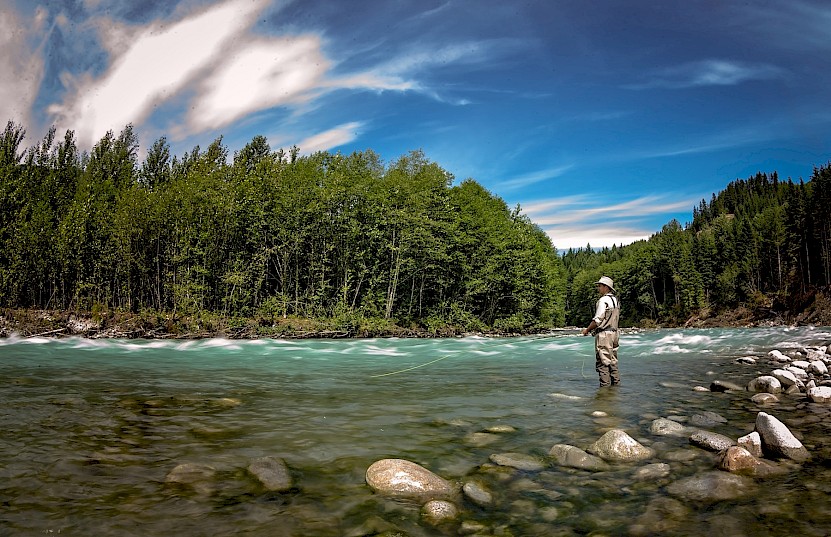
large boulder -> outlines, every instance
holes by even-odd
[[[247,469],[264,487],[267,491],[282,492],[289,491],[292,487],[292,479],[286,463],[282,459],[274,457],[269,456],[256,459],[251,462]]]
[[[776,377],[769,375],[763,375],[750,381],[747,386],[747,390],[753,392],[760,392],[776,394],[782,392],[782,386],[780,382]]]
[[[764,453],[775,458],[785,458],[800,461],[806,460],[811,457],[807,450],[802,444],[780,420],[764,412],[759,412],[755,424],[755,430],[759,433],[761,440]]]
[[[413,462],[401,459],[383,459],[373,463],[366,471],[366,482],[374,491],[387,496],[426,501],[434,499],[445,499],[454,496],[456,489],[451,483],[423,467]]]
[[[603,471],[609,469],[609,465],[601,458],[590,454],[577,447],[564,444],[557,444],[550,449],[549,454],[558,465],[592,471]]]
[[[601,458],[610,461],[632,462],[651,458],[656,454],[653,449],[643,446],[624,431],[619,429],[612,429],[607,432],[587,449],[588,452]]]
[[[710,503],[741,498],[750,492],[754,485],[753,479],[717,470],[713,470],[676,481],[667,487],[667,492],[671,495],[682,500],[687,500]]]

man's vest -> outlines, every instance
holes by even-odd
[[[619,325],[620,307],[619,299],[609,292],[601,299],[609,297],[612,307],[610,308],[607,301],[603,301],[606,303],[606,310],[602,319],[595,331],[596,332],[607,330],[617,331]]]

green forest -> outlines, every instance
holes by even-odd
[[[221,138],[177,157],[164,137],[154,142],[140,161],[138,138],[132,126],[105,135],[88,151],[80,151],[72,130],[59,137],[53,127],[39,142],[24,144],[26,129],[10,120],[0,138],[0,307],[6,311],[27,310],[87,312],[101,317],[118,312],[187,325],[179,329],[253,326],[255,335],[278,335],[306,321],[351,336],[386,334],[396,327],[436,336],[468,332],[527,333],[568,325],[586,325],[596,298],[593,282],[603,273],[614,278],[622,301],[624,323],[635,327],[678,323],[738,307],[785,312],[828,285],[831,271],[831,222],[827,217],[831,166],[816,168],[808,182],[780,181],[775,172],[735,181],[693,210],[692,223],[670,222],[648,240],[629,245],[595,250],[591,245],[559,255],[548,236],[517,207],[512,208],[472,179],[460,180],[415,150],[387,164],[372,150],[347,154],[319,152],[303,157],[296,148],[273,151],[261,135],[231,155]]]

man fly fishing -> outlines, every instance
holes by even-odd
[[[618,359],[619,337],[618,327],[620,312],[620,305],[619,300],[615,295],[613,280],[606,276],[602,276],[596,283],[597,291],[601,295],[596,305],[595,314],[588,327],[581,332],[585,336],[591,333],[595,336],[596,366],[601,387],[620,385],[620,377],[618,367]]]

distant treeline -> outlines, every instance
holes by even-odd
[[[815,168],[809,182],[781,181],[776,173],[761,173],[744,180],[735,180],[708,202],[704,199],[693,211],[693,222],[683,227],[673,220],[648,240],[617,248],[569,250],[563,257],[568,279],[567,323],[584,324],[593,298],[592,282],[603,273],[611,276],[619,288],[627,324],[679,323],[696,316],[704,316],[741,307],[771,316],[799,312],[816,291],[826,290],[831,280],[831,165]]]
[[[154,142],[140,163],[137,138],[131,125],[117,135],[109,131],[88,153],[79,151],[72,130],[57,138],[54,128],[40,141],[24,150],[25,128],[10,121],[0,137],[0,307],[60,310],[154,312],[193,316],[204,314],[256,319],[264,326],[282,317],[329,318],[347,332],[368,320],[431,331],[450,325],[470,330],[524,331],[565,323],[565,276],[562,263],[545,232],[470,178],[452,187],[453,176],[416,150],[387,165],[372,150],[345,155],[322,152],[300,157],[297,149],[272,151],[264,137],[257,136],[231,158],[220,137],[203,150],[198,147],[181,156],[172,156],[165,137]]]
[[[221,137],[207,147],[173,157],[165,137],[156,141],[139,162],[137,136],[129,125],[120,134],[108,133],[88,152],[79,151],[72,130],[59,139],[53,128],[41,141],[24,149],[24,128],[10,120],[0,138],[0,307],[60,310],[150,312],[196,317],[207,315],[254,320],[265,327],[284,317],[330,319],[334,328],[355,334],[362,325],[386,323],[436,333],[449,326],[464,330],[527,331],[566,324],[586,326],[596,300],[594,281],[603,274],[613,277],[622,300],[625,325],[671,324],[738,307],[772,311],[788,310],[831,282],[831,165],[815,169],[809,182],[780,181],[776,173],[735,181],[693,210],[693,223],[670,222],[648,240],[621,247],[570,250],[560,257],[546,234],[525,216],[470,178],[453,187],[453,176],[416,150],[387,165],[371,150],[344,155],[321,152],[301,157],[296,149],[273,151],[260,135],[230,157]]]

